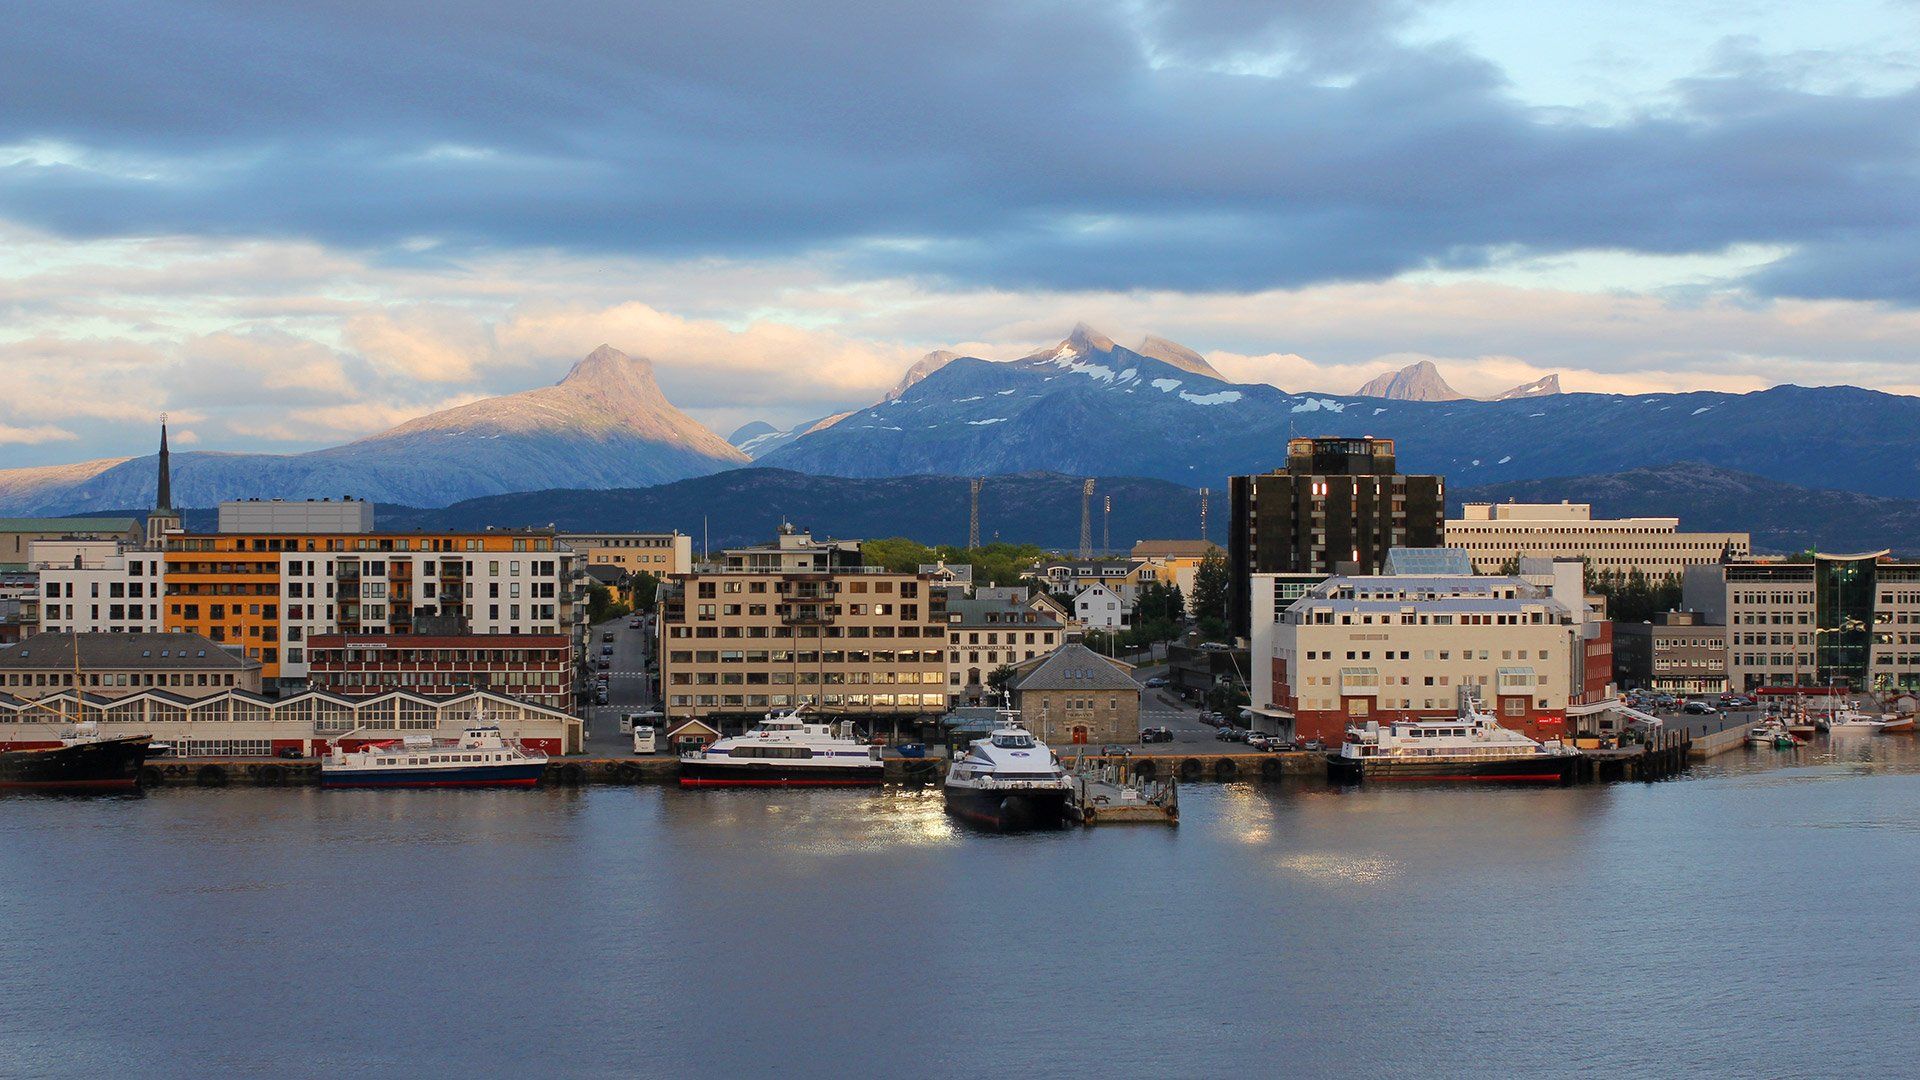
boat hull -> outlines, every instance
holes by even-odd
[[[323,765],[320,778],[321,786],[329,788],[501,788],[532,787],[538,784],[545,770],[545,761],[438,769],[420,768],[402,768],[370,770],[330,768]]]
[[[1450,783],[1570,784],[1574,775],[1575,755],[1553,755],[1486,761],[1438,761],[1346,758],[1338,754],[1329,754],[1328,759],[1329,779],[1337,783],[1388,782]]]
[[[812,766],[786,761],[759,761],[737,763],[683,760],[680,764],[679,783],[686,787],[862,787],[881,785],[884,779],[884,765],[880,762],[851,766]]]
[[[944,787],[945,807],[949,813],[966,820],[1001,831],[1058,828],[1066,824],[1068,791],[1062,788],[1000,790],[950,785]]]
[[[59,791],[121,791],[135,789],[149,750],[150,737],[143,735],[41,749],[0,752],[0,789]]]

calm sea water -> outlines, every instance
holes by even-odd
[[[1869,736],[1838,748],[1736,753],[1682,781],[1541,791],[1327,790],[1311,786],[1192,785],[1183,790],[1184,824],[995,837],[950,822],[935,793],[684,792],[661,788],[496,793],[171,790],[125,799],[0,799],[0,1073],[10,1076],[270,1074],[715,1076],[1705,1075],[1913,1075],[1920,957],[1912,922],[1920,877],[1920,740]]]

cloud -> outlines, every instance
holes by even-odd
[[[66,429],[51,425],[37,425],[26,427],[0,423],[0,444],[37,444],[60,441],[71,441],[77,438],[76,434]]]
[[[818,259],[851,280],[906,277],[968,289],[1249,291],[1390,278],[1416,268],[1484,266],[1499,250],[1693,252],[1760,243],[1804,251],[1748,284],[1769,295],[1919,300],[1909,275],[1879,273],[1901,248],[1856,241],[1920,230],[1920,94],[1911,86],[1855,91],[1816,62],[1736,56],[1674,83],[1660,99],[1601,122],[1520,101],[1500,67],[1448,37],[1413,43],[1400,32],[1415,5],[1388,2],[1269,4],[1192,0],[1115,4],[985,2],[965,5],[669,5],[649,9],[643,30],[623,4],[582,3],[550,11],[493,1],[461,9],[274,3],[226,6],[214,17],[181,0],[29,6],[0,41],[1,215],[75,238],[182,235],[299,239],[420,265],[518,249],[685,260]],[[373,347],[399,370],[433,382],[463,379],[455,355],[426,351],[404,333]]]

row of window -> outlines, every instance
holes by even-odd
[[[747,672],[671,672],[668,679],[670,685],[814,685],[939,683],[944,681],[942,673],[937,671],[827,672],[802,671]]]
[[[891,708],[898,707],[943,708],[947,702],[946,694],[828,694],[820,695],[819,704],[825,708]],[[681,708],[759,708],[791,706],[795,703],[793,695],[690,695],[669,695],[669,706]],[[804,699],[811,700],[813,695],[804,695]]]

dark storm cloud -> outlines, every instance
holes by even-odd
[[[1755,284],[1781,293],[1920,299],[1912,274],[1887,273],[1898,247],[1855,242],[1920,230],[1920,95],[1814,95],[1759,67],[1683,83],[1669,109],[1602,126],[1515,103],[1496,68],[1446,45],[1415,49],[1390,41],[1402,5],[1206,3],[978,5],[759,4],[188,4],[151,1],[27,6],[0,42],[0,144],[78,147],[77,165],[52,152],[0,170],[0,215],[82,236],[156,232],[298,236],[374,248],[425,235],[457,248],[540,246],[674,256],[821,253],[863,270],[1011,286],[1239,289],[1385,276],[1421,266],[1472,266],[1500,249],[1550,252],[1599,247],[1672,254],[1762,242],[1800,248]],[[1264,75],[1222,73],[1251,55],[1284,57]]]

